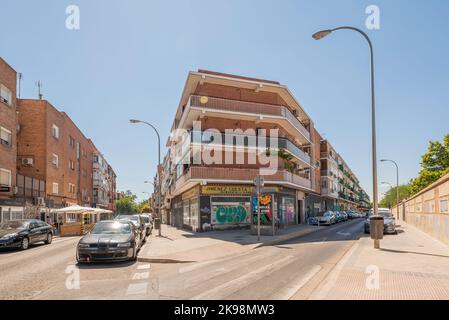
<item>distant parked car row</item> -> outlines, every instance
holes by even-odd
[[[78,263],[85,263],[101,261],[118,261],[133,260],[137,259],[138,252],[145,242],[147,237],[151,234],[153,227],[153,222],[150,215],[140,214],[131,214],[129,215],[119,215],[113,220],[102,221],[95,224],[92,230],[81,238],[77,247],[76,258]]]
[[[316,225],[332,225],[338,223],[347,221],[347,220],[360,218],[364,216],[364,214],[360,212],[352,211],[326,211],[321,215],[314,217],[309,218],[309,224]]]

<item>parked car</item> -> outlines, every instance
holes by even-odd
[[[95,224],[92,230],[81,238],[77,246],[76,258],[79,263],[84,263],[106,261],[113,261],[136,260],[138,252],[143,242],[139,231],[132,222],[123,220],[117,221],[104,220]]]
[[[330,211],[326,211],[323,215],[323,216],[318,217],[318,221],[320,225],[331,225],[336,223],[336,217],[334,212]]]
[[[131,214],[129,215],[120,215],[115,218],[115,220],[119,221],[128,222],[128,221],[132,223],[139,232],[141,238],[144,242],[147,235],[146,234],[146,226],[144,221],[140,214]]]
[[[396,227],[396,223],[395,218],[391,212],[390,209],[386,208],[379,208],[378,210],[378,214],[383,217],[384,230],[384,234],[396,234],[397,232]],[[365,220],[364,225],[364,232],[368,234],[370,233],[370,219],[373,215],[374,213],[372,208],[369,213],[368,219]]]
[[[334,211],[335,217],[336,224],[337,223],[339,223],[344,221],[342,213],[339,211]]]
[[[0,248],[19,248],[23,250],[28,249],[30,244],[41,242],[47,244],[51,244],[53,237],[53,231],[52,226],[43,221],[32,219],[27,220],[16,220],[6,221],[0,224]]]
[[[348,213],[345,211],[341,211],[343,212],[340,212],[342,216],[343,220],[343,221],[347,221],[349,218]]]
[[[148,214],[142,214],[141,217],[143,220],[145,224],[146,232],[146,236],[149,236],[151,234],[153,227],[153,222],[152,217]]]

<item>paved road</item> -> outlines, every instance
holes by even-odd
[[[155,264],[137,263],[103,264],[84,266],[77,266],[75,260],[75,248],[78,238],[65,238],[55,239],[53,244],[36,246],[26,251],[0,252],[0,299],[303,299],[308,297],[313,290],[343,256],[362,232],[362,220],[355,220],[329,227],[303,237],[289,241],[279,245],[259,248],[224,258],[205,262],[182,264]]]

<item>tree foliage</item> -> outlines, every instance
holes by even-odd
[[[449,172],[449,133],[444,138],[442,142],[438,141],[430,141],[428,149],[426,153],[422,157],[421,165],[422,169],[417,177],[411,181],[410,188],[411,193],[414,194],[420,191],[428,186]]]
[[[138,211],[138,205],[136,202],[137,196],[133,194],[128,190],[125,195],[116,201],[117,212],[120,214],[124,214],[137,213]]]
[[[397,187],[394,187],[389,190],[386,194],[384,198],[380,201],[379,206],[385,208],[390,208],[396,206],[397,200],[397,192],[396,194]],[[405,185],[400,185],[399,188],[399,202],[406,199],[411,195],[410,187],[411,186],[407,184]]]

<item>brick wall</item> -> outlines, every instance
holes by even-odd
[[[10,131],[12,136],[12,142],[10,146],[2,145],[0,143],[0,168],[2,168],[11,171],[11,183],[13,187],[16,185],[16,157],[17,153],[16,132],[17,127],[16,98],[17,72],[11,67],[0,57],[0,83],[6,87],[11,91],[12,99],[11,106],[5,103],[0,101],[0,125]],[[8,192],[0,192],[0,198],[7,198],[13,195],[13,188]]]

